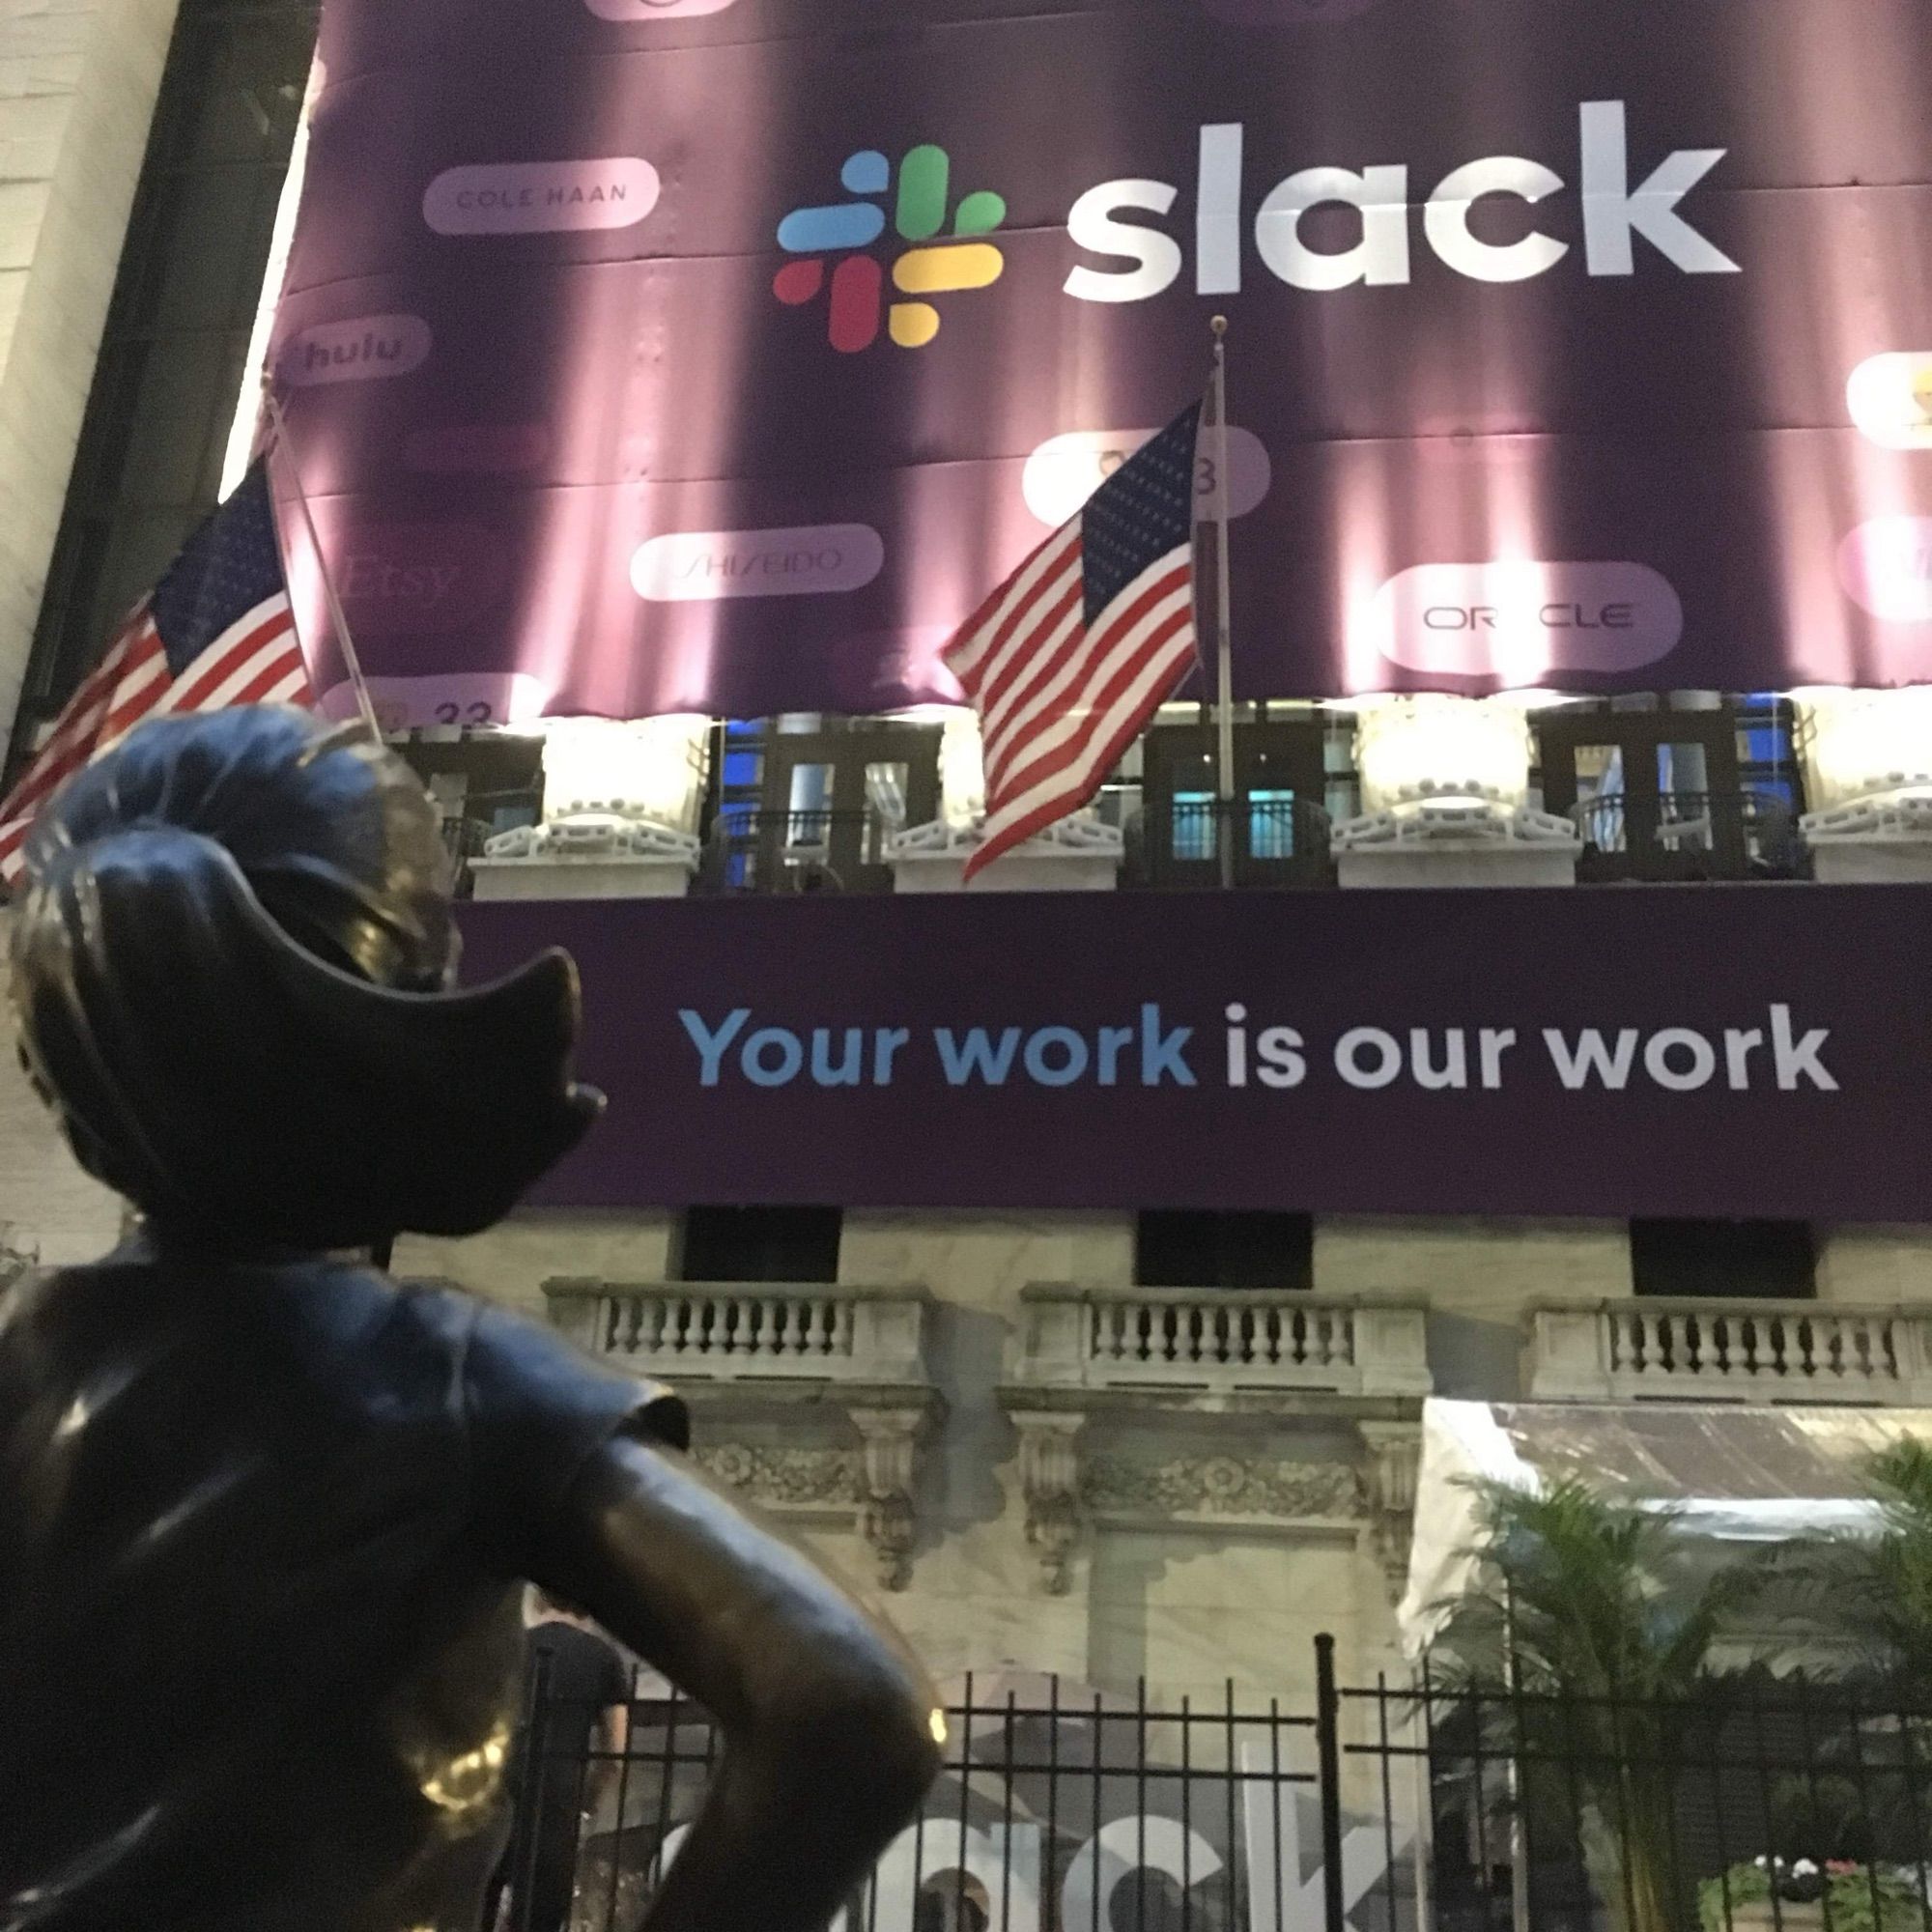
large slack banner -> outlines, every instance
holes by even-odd
[[[505,722],[547,713],[875,711],[959,696],[936,651],[999,579],[1203,384],[1212,314],[1231,319],[1228,476],[1206,455],[1198,487],[1233,514],[1236,678],[1242,696],[1313,696],[1410,689],[1748,689],[1932,679],[1932,6],[1909,0],[327,0],[307,180],[272,355],[327,555],[381,701],[396,723]],[[324,629],[312,558],[297,557],[309,635]]]
[[[463,908],[468,978],[506,971],[548,943],[566,945],[582,968],[587,1022],[579,1071],[611,1094],[610,1113],[535,1198],[575,1207],[820,1202],[854,1207],[1280,1208],[1334,1213],[1752,1216],[1912,1221],[1926,1219],[1932,1120],[1932,888],[1736,887],[1431,893],[1425,921],[1413,893],[999,895],[474,904]]]

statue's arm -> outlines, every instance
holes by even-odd
[[[645,1923],[646,1932],[803,1932],[823,1926],[893,1836],[911,1819],[939,1767],[938,1699],[904,1645],[806,1557],[748,1517],[682,1457],[621,1435],[600,1449],[577,1475],[532,1563],[534,1581],[587,1609],[611,1633],[705,1706],[724,1731],[725,1750],[700,1815]]]

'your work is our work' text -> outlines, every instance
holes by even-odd
[[[1353,1026],[1321,1038],[1292,1025],[1256,1022],[1241,1002],[1226,1005],[1218,1027],[1171,1023],[1153,1001],[1123,1024],[923,1026],[762,1023],[750,1007],[736,1007],[714,1019],[690,1007],[677,1012],[704,1089],[740,1081],[757,1089],[890,1087],[915,1067],[923,1085],[934,1071],[947,1088],[1203,1088],[1293,1090],[1326,1077],[1358,1091],[1495,1092],[1531,1079],[1576,1093],[1654,1089],[1674,1094],[1713,1090],[1836,1093],[1840,1086],[1828,1062],[1831,1028],[1803,1028],[1787,1004],[1773,1003],[1746,1025],[1647,1027]]]

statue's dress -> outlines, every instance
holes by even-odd
[[[136,1239],[101,1263],[26,1279],[0,1299],[0,1932],[470,1932],[503,1832],[523,1643],[518,1577],[535,1574],[560,1586],[543,1542],[583,1460],[618,1431],[681,1444],[684,1414],[666,1393],[598,1367],[543,1328],[447,1290],[401,1287],[367,1269],[314,1257],[242,1259]]]

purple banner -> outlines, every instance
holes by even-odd
[[[610,1093],[610,1113],[537,1198],[580,1208],[743,1203],[1123,1209],[1161,1206],[1360,1213],[1755,1216],[1920,1221],[1929,1213],[1924,1151],[1932,1129],[1932,1019],[1923,968],[1932,948],[1932,888],[1718,886],[1432,893],[1379,892],[1187,895],[1057,895],[483,904],[464,908],[467,978],[479,981],[557,942],[579,959],[587,1015],[580,1071]]]
[[[1244,696],[1315,696],[1385,689],[1766,688],[1932,678],[1932,11],[1920,0],[1645,0],[1584,8],[1533,0],[329,0],[306,190],[273,354],[308,488],[367,667],[398,722],[470,722],[554,713],[877,711],[958,695],[934,655],[953,625],[1112,466],[1200,389],[1214,313],[1230,317],[1236,686]]]

